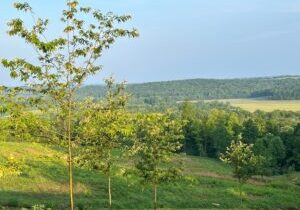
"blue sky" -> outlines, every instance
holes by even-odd
[[[137,39],[131,40],[125,39],[119,40],[109,51],[105,52],[103,58],[98,62],[105,67],[102,72],[89,79],[86,84],[102,83],[104,77],[112,74],[119,80],[126,80],[131,83],[139,82],[195,78],[227,78],[284,75],[300,75],[300,1],[288,0],[172,0],[84,0],[82,5],[90,5],[105,11],[112,11],[118,14],[130,14],[134,17],[129,26],[133,26],[139,29],[141,36]],[[19,15],[12,7],[13,1],[7,0],[2,0],[0,11],[0,57],[12,58],[18,56],[33,60],[34,53],[18,39],[11,39],[6,34],[6,22],[11,18]],[[29,0],[38,16],[49,17],[51,25],[48,36],[56,35],[60,28],[59,18],[60,12],[64,5],[64,0]],[[0,70],[0,84],[11,85],[18,83],[11,80],[5,71]],[[30,22],[29,18],[22,18]]]

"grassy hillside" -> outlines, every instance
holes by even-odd
[[[169,81],[155,82],[136,84],[129,84],[127,89],[129,93],[131,93],[134,99],[147,104],[153,104],[161,102],[173,102],[184,100],[200,100],[217,99],[248,98],[255,98],[259,97],[267,99],[278,100],[296,100],[300,99],[300,76],[283,76],[279,77],[248,78],[242,79],[195,79],[185,80]],[[95,86],[88,86],[84,87],[78,92],[78,96],[81,98],[88,96],[92,96],[97,98],[104,96],[105,91],[103,86],[93,85]]]
[[[220,209],[239,208],[292,209],[300,209],[300,173],[295,173],[288,176],[280,176],[269,178],[265,182],[257,178],[251,180],[244,187],[245,195],[244,202],[241,206],[236,190],[235,190],[237,183],[231,176],[230,168],[219,161],[205,158],[193,157],[187,157],[182,155],[175,158],[184,162],[185,169],[184,174],[184,178],[176,183],[161,186],[158,191],[159,195],[160,207],[166,209],[187,209],[191,208],[196,209],[210,209],[215,208]],[[2,142],[0,145],[0,161],[3,166],[8,159],[17,165],[18,170],[22,173],[19,175],[15,174],[0,178],[0,206],[6,207],[2,209],[20,209],[20,207],[29,207],[36,204],[43,204],[54,209],[66,209],[68,205],[67,193],[68,185],[67,173],[65,156],[62,150],[39,144]],[[88,210],[105,209],[106,203],[106,180],[102,175],[92,171],[76,168],[75,172],[76,206],[80,209]],[[151,209],[151,197],[152,193],[148,187],[140,185],[136,182],[129,181],[125,178],[116,176],[113,180],[113,197],[114,209]]]

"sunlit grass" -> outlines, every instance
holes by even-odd
[[[267,183],[258,178],[251,180],[243,186],[243,190],[244,200],[242,205],[236,192],[237,182],[231,177],[231,168],[217,160],[207,158],[191,157],[183,155],[177,155],[174,160],[183,161],[184,169],[184,177],[176,182],[164,185],[158,188],[158,192],[160,208],[167,209],[180,209],[184,210],[193,209],[235,209],[262,208],[267,209],[292,208],[300,207],[300,191],[299,172],[288,176],[281,176],[269,178]],[[68,182],[66,157],[62,149],[56,149],[50,146],[40,144],[28,143],[1,142],[0,145],[0,163],[4,162],[6,158],[13,156],[20,163],[23,173],[21,176],[11,176],[0,179],[0,206],[9,206],[11,210],[14,207],[29,207],[36,204],[43,204],[56,210],[68,209]],[[105,177],[101,174],[93,171],[77,168],[75,170],[75,186],[76,198],[75,202],[78,209],[91,210],[105,209],[107,205],[107,183]],[[151,209],[152,205],[152,193],[151,188],[139,184],[135,178],[129,179],[116,175],[113,179],[113,203],[114,209]]]
[[[243,109],[248,111],[253,112],[257,110],[261,110],[264,111],[269,112],[277,110],[294,111],[300,111],[300,100],[270,100],[250,99],[223,99],[221,100],[216,100],[222,102],[229,103],[233,106],[242,108]],[[205,100],[208,101],[213,101],[211,100]]]

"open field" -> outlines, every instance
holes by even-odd
[[[223,99],[221,100],[216,100],[218,101],[226,103],[227,102],[231,104],[232,106],[239,107],[248,111],[253,112],[257,110],[260,110],[270,112],[276,110],[296,111],[300,111],[300,100],[270,100],[250,99]],[[206,100],[206,102],[217,101],[215,100]]]
[[[254,209],[262,208],[267,209],[300,209],[300,173],[295,173],[282,176],[271,177],[264,181],[259,178],[253,179],[243,186],[244,196],[244,201],[241,205],[236,188],[238,183],[231,177],[231,169],[226,165],[216,160],[205,158],[193,157],[189,157],[182,155],[178,155],[175,160],[182,160],[184,164],[184,178],[175,183],[160,186],[158,190],[158,195],[160,208],[167,209]],[[67,208],[68,204],[68,181],[66,163],[65,157],[62,149],[52,147],[39,144],[29,143],[24,143],[2,142],[0,145],[0,160],[2,166],[8,159],[12,159],[18,166],[22,173],[18,175],[3,177],[0,176],[0,206],[6,207],[3,209],[19,209],[22,207],[30,207],[36,204],[43,204],[56,210],[62,210]],[[75,168],[75,180],[76,198],[75,203],[78,209],[90,210],[105,209],[107,202],[106,197],[106,180],[104,176],[94,171],[90,171],[83,169]],[[113,195],[113,203],[114,209],[151,209],[152,203],[151,199],[152,193],[150,189],[146,186],[142,186],[137,182],[136,178],[127,179],[121,176],[115,176],[112,183]]]

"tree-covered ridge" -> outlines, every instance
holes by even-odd
[[[266,77],[256,78],[234,79],[195,79],[171,81],[155,82],[136,84],[129,84],[127,88],[128,92],[132,94],[133,98],[143,101],[148,104],[152,104],[162,99],[168,99],[172,101],[193,100],[221,99],[242,98],[256,98],[261,97],[261,98],[285,100],[300,99],[300,76],[281,76],[277,77]],[[104,86],[94,85],[86,86],[79,90],[78,94],[80,98],[91,95],[96,98],[104,96],[105,91]]]

